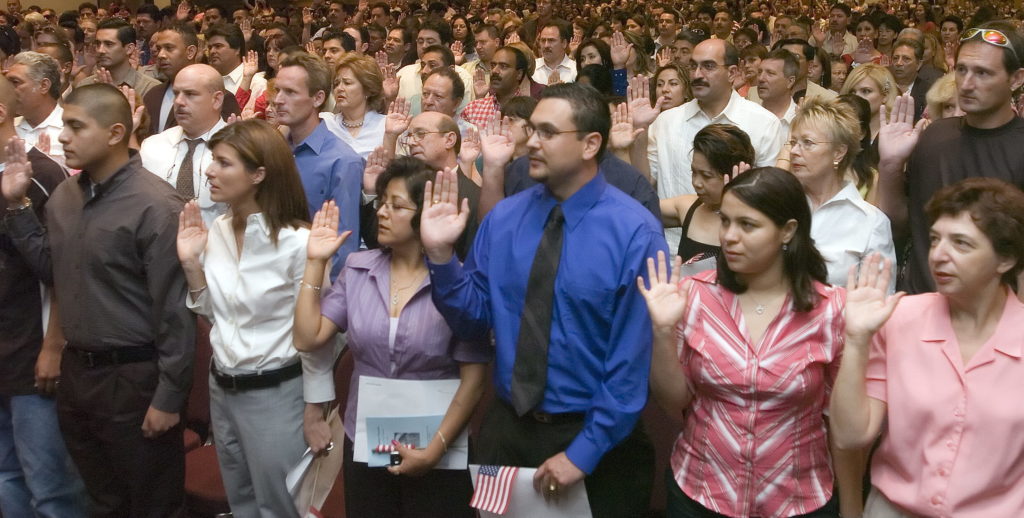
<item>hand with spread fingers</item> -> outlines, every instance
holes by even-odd
[[[422,244],[430,261],[439,264],[446,263],[451,260],[454,246],[466,227],[470,213],[468,199],[458,200],[458,172],[456,168],[447,168],[443,171],[438,171],[435,180],[427,182],[424,190],[422,211],[420,225],[420,236]]]

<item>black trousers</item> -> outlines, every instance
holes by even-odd
[[[400,476],[392,475],[385,467],[369,468],[366,463],[353,462],[353,443],[345,438],[343,465],[346,512],[346,518],[473,518],[477,515],[469,505],[473,489],[468,470],[434,470],[420,477]]]
[[[684,493],[675,480],[671,468],[666,470],[667,500],[666,518],[731,518],[727,515],[721,514],[708,509]],[[794,516],[791,518],[838,518],[838,497],[835,492],[831,499],[822,507],[809,513]]]
[[[158,437],[149,440],[142,435],[142,425],[156,388],[159,377],[156,361],[94,367],[88,367],[78,355],[68,351],[62,356],[61,379],[57,393],[57,408],[60,427],[69,452],[80,473],[90,498],[90,516],[97,518],[159,518],[184,516],[184,469],[183,424],[179,424]]]
[[[583,479],[594,518],[634,518],[646,516],[649,507],[654,477],[654,448],[639,422],[629,436],[604,456],[593,473]],[[530,416],[519,418],[510,405],[496,398],[488,410],[481,426],[475,454],[475,462],[483,464],[538,467],[550,457],[564,451],[583,428],[583,419],[541,424]]]

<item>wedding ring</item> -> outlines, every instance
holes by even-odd
[[[551,483],[548,488],[549,492],[553,493],[557,491],[557,485],[553,483]]]

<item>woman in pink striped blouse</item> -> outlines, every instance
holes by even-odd
[[[844,290],[826,285],[827,269],[810,236],[811,213],[799,183],[790,173],[776,168],[757,168],[738,176],[725,187],[722,201],[720,238],[723,250],[717,269],[680,281],[678,256],[669,274],[665,258],[649,259],[651,289],[641,288],[647,299],[655,335],[650,387],[656,399],[669,415],[681,418],[684,425],[672,453],[667,505],[668,517],[838,517],[825,411],[842,350]],[[854,513],[860,499],[851,498]]]

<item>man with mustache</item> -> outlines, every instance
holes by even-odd
[[[216,203],[211,200],[205,170],[212,162],[212,151],[208,145],[212,136],[226,125],[220,114],[225,94],[221,76],[213,67],[203,64],[194,64],[184,68],[176,75],[172,89],[174,114],[178,125],[144,139],[140,151],[143,167],[170,183],[187,200],[198,199],[204,222],[208,226],[228,208],[222,203]]]
[[[501,106],[517,95],[520,85],[527,77],[529,73],[529,62],[523,53],[512,47],[502,47],[495,52],[491,59],[490,68],[490,93],[486,97],[472,101],[466,107],[461,114],[462,119],[479,127],[486,123],[497,113],[501,113]]]
[[[694,99],[680,106],[662,112],[649,128],[648,153],[651,176],[656,183],[659,198],[665,199],[684,194],[693,194],[690,165],[693,139],[698,131],[707,125],[715,123],[733,124],[748,133],[756,153],[756,166],[773,166],[783,143],[780,119],[759,105],[742,98],[732,87],[739,73],[739,55],[735,46],[722,39],[708,39],[695,46],[692,58],[695,67],[691,73],[691,86]],[[670,249],[677,249],[681,233],[678,229],[665,229]]]
[[[96,48],[96,65],[107,72],[111,79],[110,83],[119,87],[123,85],[131,86],[139,96],[144,97],[148,91],[159,84],[157,80],[144,74],[137,72],[131,65],[129,58],[137,45],[135,28],[123,20],[113,18],[101,22],[98,26],[95,42]],[[101,82],[101,74],[97,73],[83,80],[79,86]]]

